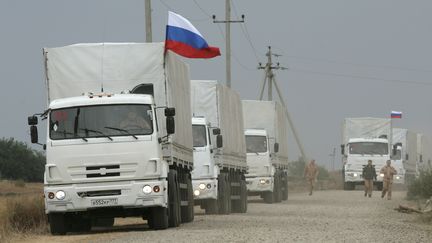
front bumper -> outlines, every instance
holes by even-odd
[[[248,191],[251,192],[256,192],[273,191],[273,187],[274,181],[273,177],[248,177],[250,178],[246,178],[246,182]]]
[[[217,186],[218,184],[218,180],[216,179],[193,179],[192,182],[194,193],[194,200],[213,199],[217,199],[218,195],[218,190]],[[202,184],[205,186],[204,189],[201,189],[200,186]]]
[[[61,212],[77,212],[100,208],[120,207],[125,208],[140,208],[160,206],[167,207],[168,197],[167,193],[168,183],[164,178],[160,180],[152,180],[130,181],[79,184],[61,185],[47,185],[44,187],[45,203],[45,207],[46,213]],[[60,190],[65,192],[65,198],[62,200],[58,200],[57,198],[51,199],[47,196],[51,192],[55,193]],[[142,188],[147,185],[153,188],[158,185],[161,191],[157,192],[152,191],[148,194],[144,194]],[[96,191],[104,193],[108,191],[120,191],[119,195],[104,195],[102,196],[90,195]],[[95,200],[107,200],[116,201],[116,203],[107,205],[95,206]],[[90,194],[83,196],[83,192]]]

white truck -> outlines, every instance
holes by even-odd
[[[139,216],[147,220],[151,229],[163,229],[177,226],[182,222],[192,221],[194,217],[191,173],[193,166],[192,128],[191,119],[189,67],[173,53],[169,51],[164,54],[164,43],[100,43],[96,44],[79,44],[56,48],[47,48],[43,50],[44,56],[49,107],[40,115],[47,120],[46,161],[44,185],[45,207],[52,234],[64,234],[71,231],[88,231],[95,225],[113,225],[115,217]],[[37,128],[38,117],[34,115],[28,118],[33,143],[38,143]]]
[[[243,100],[243,112],[244,122],[247,153],[247,162],[249,170],[246,176],[247,186],[249,195],[260,195],[266,203],[278,202],[288,199],[288,182],[287,178],[288,160],[288,138],[287,140],[288,125],[284,109],[280,104],[274,101]]]
[[[342,128],[342,143],[341,147],[342,161],[343,166],[342,171],[344,182],[344,190],[354,190],[356,185],[363,184],[362,171],[368,160],[372,160],[377,173],[379,173],[380,169],[385,165],[387,160],[390,160],[391,138],[391,120],[384,118],[375,118],[366,117],[362,118],[345,118]],[[377,177],[377,182],[375,183],[380,191],[383,185],[382,180],[384,175],[380,174]]]
[[[392,163],[393,167],[397,170],[397,175],[395,175],[393,179],[393,183],[398,184],[408,184],[412,182],[415,178],[417,173],[417,134],[407,129],[397,128],[392,128],[392,140],[393,146],[392,153]]]
[[[191,83],[192,111],[193,115],[192,122],[194,155],[194,168],[192,172],[192,178],[194,193],[195,205],[199,205],[204,209],[207,214],[229,214],[230,212],[245,213],[247,210],[247,191],[245,177],[247,171],[246,156],[246,148],[244,136],[242,107],[239,95],[234,91],[216,81],[206,80],[193,80]]]
[[[432,151],[429,140],[427,136],[421,133],[418,133],[417,136],[417,177],[421,171],[428,170],[432,169]]]

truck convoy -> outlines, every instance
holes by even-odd
[[[354,190],[356,185],[363,184],[362,171],[368,160],[372,160],[378,173],[381,168],[385,165],[386,161],[390,159],[391,141],[391,120],[383,118],[374,118],[367,117],[363,118],[346,118],[342,126],[342,143],[341,148],[343,168],[344,190]],[[376,184],[379,190],[382,190],[382,183],[383,175],[380,174],[377,178],[377,182]]]
[[[242,106],[240,98],[237,93],[225,86],[220,84],[216,81],[200,80],[191,80],[192,111],[193,115],[192,122],[194,155],[194,167],[192,174],[194,193],[195,205],[199,205],[204,209],[207,214],[229,214],[230,212],[245,213],[247,210],[247,192],[245,174],[247,172],[246,155],[246,148],[244,136]]]
[[[282,200],[287,200],[288,196],[288,182],[287,177],[288,157],[287,122],[283,107],[279,103],[272,101],[243,100],[243,112],[247,153],[247,162],[249,170],[246,176],[247,186],[249,195],[260,195],[266,203],[280,202]]]
[[[397,128],[392,128],[392,141],[393,145],[392,164],[396,169],[398,174],[394,177],[393,183],[398,184],[410,184],[415,178],[417,174],[417,134],[407,129]]]
[[[147,220],[151,229],[163,229],[177,226],[182,222],[192,221],[194,217],[191,173],[193,165],[192,129],[191,118],[189,68],[171,51],[165,52],[163,43],[103,43],[99,44],[80,44],[56,48],[47,48],[43,50],[44,56],[49,107],[40,115],[47,120],[46,159],[44,185],[45,207],[52,234],[64,234],[69,231],[87,231],[94,225],[112,225],[115,217],[139,216]],[[38,142],[37,129],[38,118],[35,114],[28,119],[33,144]]]
[[[430,147],[430,142],[427,136],[421,133],[418,133],[417,136],[417,175],[422,171],[427,170],[431,170],[432,168],[432,153]]]

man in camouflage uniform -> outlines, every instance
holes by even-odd
[[[383,186],[382,197],[383,199],[387,192],[387,199],[390,200],[391,200],[393,178],[393,176],[397,174],[397,172],[394,167],[391,166],[391,161],[389,160],[387,160],[386,165],[380,171],[381,174],[384,174],[383,181]]]
[[[364,195],[366,198],[367,194],[370,198],[371,197],[373,189],[373,181],[376,180],[376,172],[375,167],[376,166],[372,165],[372,160],[368,160],[368,164],[367,165],[363,167],[362,177],[364,178],[364,184],[365,182],[364,188],[365,186],[365,191]]]
[[[306,166],[304,172],[304,176],[306,179],[309,185],[309,195],[312,195],[314,186],[315,181],[316,182],[319,172],[317,165],[315,164],[315,160],[311,160],[309,164],[307,165]]]

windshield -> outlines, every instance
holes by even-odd
[[[151,105],[131,104],[115,105],[101,105],[78,107],[59,109],[52,110],[50,114],[50,138],[54,140],[82,138],[107,137],[116,136],[148,135],[153,133],[152,116]]]
[[[267,152],[267,140],[265,136],[257,136],[247,135],[246,138],[246,143],[247,153],[252,153]]]
[[[358,142],[354,143],[349,144],[349,153],[352,154],[363,154],[380,155],[384,155],[388,154],[388,145],[387,143],[367,142]]]
[[[401,151],[402,150],[398,149],[397,148],[396,153],[397,154],[393,155],[393,159],[396,160],[401,160]]]
[[[202,147],[206,146],[206,127],[203,125],[194,125],[192,126],[193,136],[193,147]]]

